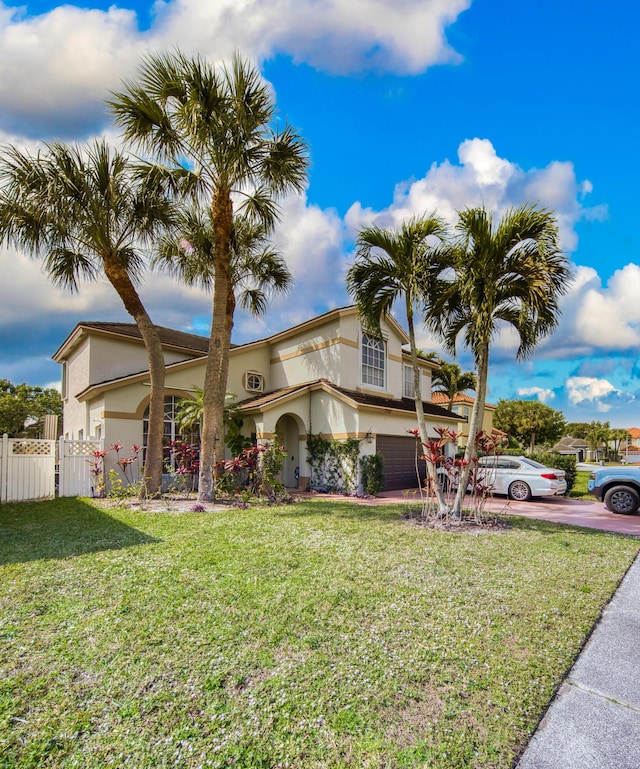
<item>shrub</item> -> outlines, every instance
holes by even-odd
[[[383,471],[384,457],[379,451],[374,454],[363,456],[360,460],[361,476],[363,488],[366,494],[375,495],[382,490],[384,478]]]
[[[311,472],[311,487],[317,490],[330,492],[337,491],[348,494],[355,491],[360,442],[358,439],[339,440],[335,439],[326,440],[320,436],[309,435],[307,439],[307,457]]]
[[[564,455],[557,452],[545,452],[539,451],[527,456],[532,459],[548,466],[563,470],[565,470],[567,486],[567,495],[571,491],[575,483],[577,473],[576,464],[576,457],[573,455]]]

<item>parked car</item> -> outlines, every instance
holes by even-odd
[[[492,493],[503,494],[514,500],[521,501],[526,501],[534,497],[564,495],[567,488],[565,470],[550,468],[538,462],[523,456],[492,456],[478,458],[478,481],[491,488]],[[443,469],[438,470],[445,489],[450,485],[455,487],[455,480]]]
[[[640,505],[640,467],[614,466],[612,467],[602,467],[590,473],[587,486],[589,491],[612,512],[618,514],[632,514],[637,512]]]

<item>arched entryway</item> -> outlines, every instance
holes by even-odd
[[[301,463],[301,455],[300,457],[301,444],[300,439],[301,429],[295,416],[288,414],[280,417],[277,422],[275,431],[277,435],[277,441],[285,447],[287,454],[284,462],[283,475],[282,479],[285,486],[289,488],[298,488],[298,481]]]

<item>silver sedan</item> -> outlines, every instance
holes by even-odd
[[[490,486],[493,493],[508,495],[512,500],[527,501],[533,497],[554,496],[565,494],[567,487],[565,474],[564,470],[548,467],[538,462],[523,456],[488,456],[478,458],[478,479],[484,486]]]

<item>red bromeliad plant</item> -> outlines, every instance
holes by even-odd
[[[429,517],[434,509],[438,509],[440,517],[445,517],[446,513],[441,510],[437,496],[438,489],[442,489],[438,473],[438,468],[443,468],[447,470],[451,467],[453,460],[445,455],[443,449],[446,444],[456,440],[458,434],[446,428],[437,427],[433,431],[439,436],[420,443],[421,451],[416,443],[415,464],[420,492],[422,510],[421,517]],[[427,467],[427,471],[423,487],[421,479],[418,462],[420,460],[424,461]],[[406,432],[419,439],[420,431],[417,427]],[[450,482],[446,485],[450,487]]]
[[[86,460],[90,465],[90,471],[94,479],[94,483],[92,486],[92,495],[95,497],[104,497],[106,493],[106,487],[104,479],[104,459],[107,454],[107,451],[101,450],[96,450],[89,455],[93,458]]]
[[[199,451],[198,447],[181,440],[171,441],[169,446],[173,462],[174,472],[178,479],[182,479],[182,484],[185,490],[191,492],[195,490],[195,484],[199,471]]]
[[[127,484],[134,484],[140,480],[139,452],[141,451],[141,447],[135,444],[131,448],[132,455],[127,457],[120,457],[120,451],[124,448],[122,444],[116,442],[110,446],[110,449],[116,453],[116,462]]]
[[[235,486],[247,484],[246,485],[253,494],[259,494],[261,482],[260,467],[261,457],[267,448],[263,445],[257,444],[242,450],[238,456],[230,460],[221,463],[221,467],[226,475],[232,478]]]

